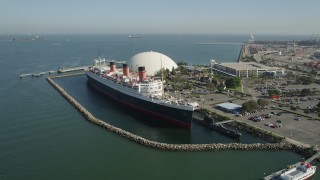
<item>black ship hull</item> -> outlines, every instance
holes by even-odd
[[[193,111],[189,110],[186,110],[175,108],[170,107],[156,103],[151,102],[132,96],[126,94],[116,90],[101,82],[92,77],[86,73],[88,79],[88,83],[95,89],[101,92],[107,96],[121,103],[126,106],[139,112],[141,112],[156,118],[156,119],[163,120],[172,124],[174,124],[180,127],[187,128],[191,128],[192,119],[193,115]],[[99,76],[95,78],[100,78]]]

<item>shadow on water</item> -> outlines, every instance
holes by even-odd
[[[54,79],[61,86],[83,106],[96,117],[106,122],[130,132],[148,139],[160,142],[171,143],[201,143],[199,144],[208,143],[239,143],[237,142],[246,143],[264,143],[267,141],[253,137],[245,132],[241,132],[242,136],[238,139],[231,138],[193,122],[191,129],[186,129],[180,128],[149,116],[142,113],[139,113],[125,106],[120,103],[105,96],[100,92],[91,87],[88,83],[85,75],[78,76]]]

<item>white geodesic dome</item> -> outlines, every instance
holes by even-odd
[[[173,66],[176,69],[178,67],[176,63],[169,57],[163,54],[158,52],[154,52],[150,51],[151,52],[145,52],[139,53],[131,57],[127,63],[130,69],[130,71],[138,71],[138,67],[143,66],[145,67],[145,70],[148,76],[152,76],[161,69],[161,67],[165,69],[169,69],[171,71]]]

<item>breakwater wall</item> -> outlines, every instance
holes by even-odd
[[[297,147],[287,142],[269,143],[259,144],[261,143],[249,144],[234,143],[224,144],[220,143],[212,144],[172,144],[162,143],[154,141],[149,140],[126,131],[120,128],[113,126],[108,123],[101,120],[95,117],[61,87],[52,79],[59,77],[47,77],[48,82],[64,97],[90,122],[102,127],[111,132],[115,133],[136,143],[149,147],[161,150],[172,151],[206,151],[229,150],[290,150],[296,152],[295,148],[303,148],[301,147]],[[61,78],[66,76],[58,76]]]
[[[245,42],[242,46],[240,51],[239,54],[237,62],[239,63],[241,61],[242,55],[243,54],[245,49],[244,50],[245,46]]]

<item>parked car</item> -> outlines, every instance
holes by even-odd
[[[299,121],[301,120],[299,117],[297,117],[295,118],[293,119]]]
[[[269,122],[267,122],[263,125],[270,126],[272,124]]]

